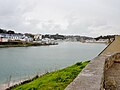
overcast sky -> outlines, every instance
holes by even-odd
[[[64,34],[85,35],[90,36],[96,36],[112,34],[120,34],[120,0],[0,0],[0,28],[9,29],[15,30],[16,32],[29,33],[33,33],[52,34],[57,34],[55,33]]]

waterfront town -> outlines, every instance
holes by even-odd
[[[102,36],[95,38],[83,36],[75,35],[77,36],[69,35],[61,35],[57,34],[53,35],[47,34],[44,35],[40,34],[36,34],[24,33],[26,34],[18,33],[13,32],[15,31],[10,30],[6,31],[8,30],[0,29],[0,44],[2,44],[6,42],[6,43],[9,42],[23,42],[32,43],[47,44],[56,44],[56,43],[61,41],[70,42],[75,42],[90,43],[109,43],[113,41],[114,37],[114,35],[108,36]]]

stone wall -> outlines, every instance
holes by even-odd
[[[104,74],[106,70],[107,70],[113,65],[114,61],[119,62],[120,62],[120,60],[117,59],[120,59],[120,53],[117,52],[120,52],[120,35],[117,35],[112,43],[107,46],[95,59],[91,60],[91,61],[81,72],[74,80],[74,81],[67,86],[65,90],[104,90],[103,85],[104,87]],[[119,61],[116,61],[117,60]]]
[[[105,69],[104,67],[105,71],[111,67],[113,65],[114,61],[120,59],[120,53],[118,53],[110,55],[107,59],[106,57],[105,64]]]
[[[120,53],[118,53],[114,54],[116,53],[112,54],[100,55],[99,56],[92,60],[91,61],[81,72],[74,80],[74,81],[67,86],[65,90],[104,90],[104,72],[111,67],[114,62],[114,60],[116,60],[120,58]]]

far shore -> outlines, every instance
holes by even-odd
[[[84,42],[86,43],[90,43],[101,44],[109,44],[106,42]]]
[[[38,43],[28,42],[30,43],[26,42],[28,43],[24,42],[0,42],[0,48],[4,48],[15,47],[25,47],[38,46],[45,46],[54,45],[58,45],[58,43]]]

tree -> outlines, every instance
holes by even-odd
[[[6,30],[0,29],[0,33],[7,33],[7,31]]]
[[[15,34],[15,32],[11,30],[10,30],[6,33],[9,34]]]

